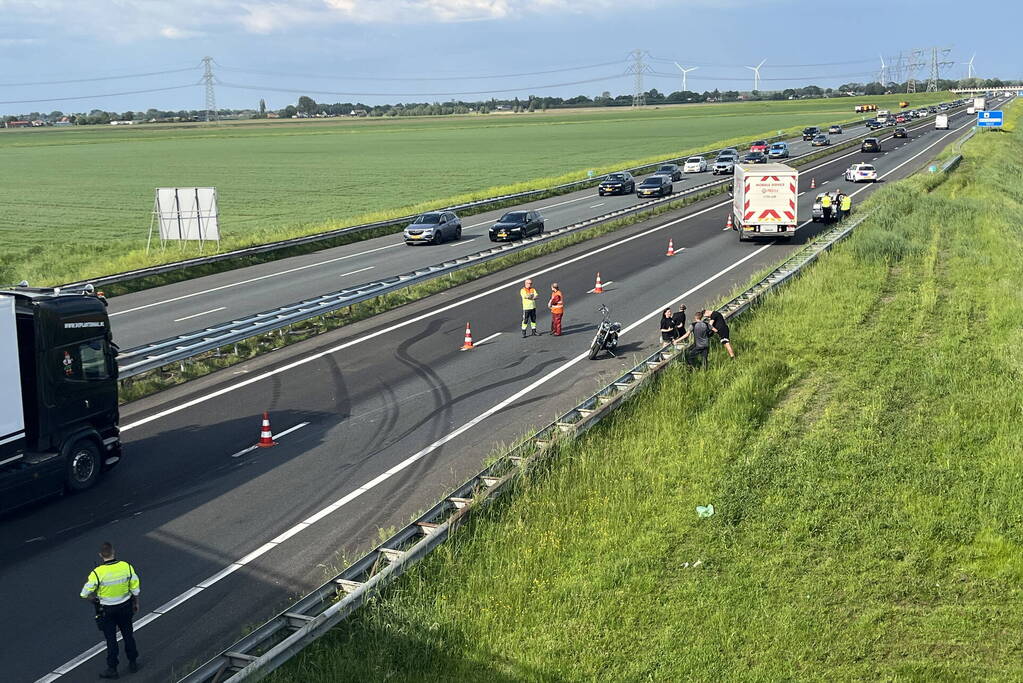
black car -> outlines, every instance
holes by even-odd
[[[813,140],[813,138],[821,133],[820,129],[815,126],[811,126],[803,129],[802,135],[802,139],[805,141]]]
[[[908,132],[906,128],[902,127],[897,127],[893,133],[893,138],[908,138]]]
[[[636,190],[636,183],[634,177],[628,172],[616,172],[608,175],[598,186],[598,193],[601,197],[607,194],[630,194]]]
[[[868,129],[872,130],[876,130],[881,128],[885,125],[874,119],[868,119],[865,124]]]
[[[638,187],[636,191],[638,197],[667,196],[673,193],[673,188],[672,179],[666,175],[653,175],[646,178]]]
[[[741,163],[746,164],[759,164],[768,163],[768,156],[761,152],[750,152],[742,157]]]
[[[534,234],[538,235],[544,233],[544,218],[536,211],[525,211],[520,210],[509,212],[503,215],[489,230],[489,239],[494,242],[501,241],[507,241],[524,238]]]
[[[861,152],[880,152],[881,146],[879,139],[871,137],[872,138],[865,138],[861,145]]]
[[[682,178],[682,170],[677,164],[669,163],[670,164],[665,164],[658,168],[655,173],[658,175],[665,175],[671,178],[672,181],[680,181]]]

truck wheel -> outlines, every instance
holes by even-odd
[[[91,439],[81,439],[73,444],[69,452],[68,459],[67,482],[68,488],[74,491],[81,491],[89,488],[96,483],[100,475],[101,466],[99,449]]]

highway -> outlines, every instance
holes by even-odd
[[[463,239],[438,245],[406,246],[399,235],[390,235],[317,252],[185,281],[110,299],[110,308],[115,339],[125,349],[271,309],[301,300],[480,251],[490,246],[486,231],[504,212],[517,209],[539,209],[545,218],[548,231],[640,203],[635,194],[598,197],[595,187],[568,194],[463,218]],[[687,174],[673,185],[676,192],[720,178],[708,172]],[[809,142],[798,139],[788,141],[792,157],[814,151]],[[859,125],[831,138],[835,144],[863,132],[863,126]]]
[[[122,414],[126,460],[93,490],[45,503],[0,521],[0,580],[17,619],[7,619],[0,630],[7,653],[5,680],[94,681],[103,659],[81,655],[99,651],[90,607],[76,597],[102,540],[111,540],[138,569],[144,585],[138,640],[145,666],[132,681],[166,681],[189,670],[332,574],[332,568],[379,538],[378,529],[399,526],[475,471],[490,453],[565,410],[658,345],[657,316],[665,304],[685,301],[691,310],[710,303],[796,248],[819,227],[806,224],[793,244],[768,241],[740,244],[734,232],[724,230],[729,200],[718,196],[510,269],[126,406]],[[966,115],[956,115],[949,132],[923,128],[906,140],[885,141],[880,155],[847,150],[803,173],[799,215],[809,216],[811,176],[823,189],[841,187],[861,201],[875,186],[846,184],[841,175],[851,162],[872,160],[886,183],[915,172],[970,125]],[[566,294],[565,337],[520,338],[518,288],[531,275],[543,294],[556,279]],[[601,302],[626,326],[619,358],[584,359]],[[270,410],[279,446],[254,450],[262,410]],[[481,345],[472,352],[459,352],[467,320]],[[603,295],[589,293],[599,270],[607,288]],[[292,300],[305,275],[281,286]],[[740,326],[733,338],[741,361],[744,351]],[[669,237],[680,254],[665,257]],[[395,254],[437,250],[398,248]],[[711,362],[729,362],[715,349]],[[550,321],[541,311],[541,330]]]

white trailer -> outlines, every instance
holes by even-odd
[[[986,111],[986,97],[974,97],[973,107],[975,111]]]
[[[22,401],[21,378],[19,359],[19,352],[14,297],[0,295],[0,386],[4,387],[0,394],[0,446],[7,445],[1,465],[19,460],[22,456],[19,447],[25,436],[24,411]]]
[[[733,193],[733,227],[739,234],[740,242],[757,237],[792,237],[798,226],[797,208],[798,198],[798,171],[790,166],[778,163],[763,164],[739,164],[735,165]]]

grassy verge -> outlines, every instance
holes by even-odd
[[[16,171],[0,189],[0,201],[6,209],[0,220],[0,282],[26,279],[35,284],[55,284],[198,256],[194,245],[144,253],[153,187],[173,185],[210,185],[219,187],[224,251],[380,220],[510,192],[542,188],[624,166],[639,165],[798,127],[852,119],[853,98],[821,101],[730,104],[643,111],[567,112],[523,116],[424,121],[324,122],[320,125],[231,126],[172,130],[155,128],[91,130],[10,131],[0,136],[3,160]],[[940,99],[939,93],[917,95],[914,104]],[[537,169],[546,169],[547,177],[537,177]]]
[[[965,146],[965,163],[942,185],[926,174],[886,188],[867,201],[876,213],[850,240],[734,329],[740,358],[733,363],[715,352],[711,372],[690,375],[679,368],[579,442],[565,446],[560,463],[522,483],[513,497],[492,508],[383,595],[275,675],[274,680],[777,680],[800,679],[1019,680],[1023,675],[1016,632],[1023,613],[1018,597],[1023,568],[1023,481],[1020,383],[1023,370],[1023,231],[1023,144],[1017,107],[1009,116],[1012,133],[980,135]],[[717,514],[699,519],[694,507],[713,503]]]

